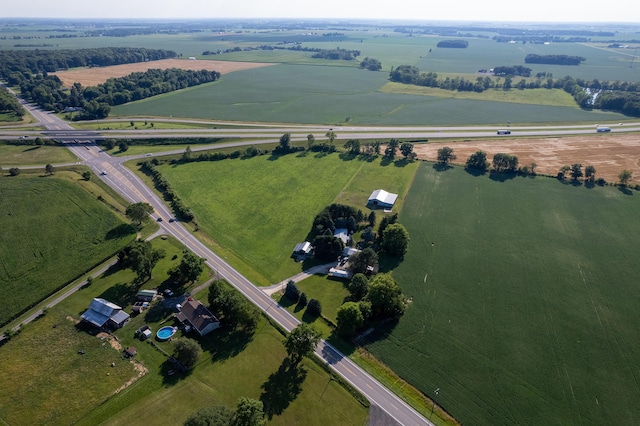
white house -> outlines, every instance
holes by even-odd
[[[368,204],[373,208],[378,207],[386,209],[391,209],[397,200],[398,194],[390,193],[382,189],[378,189],[373,191],[368,200]]]

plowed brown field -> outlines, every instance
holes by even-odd
[[[484,150],[490,163],[495,153],[507,153],[518,157],[520,165],[525,165],[533,162],[537,164],[536,173],[555,175],[563,165],[570,165],[578,162],[584,166],[593,165],[596,169],[596,178],[602,177],[608,182],[617,182],[619,173],[625,169],[632,171],[634,176],[632,183],[640,183],[640,134],[599,135],[567,137],[553,137],[529,139],[503,139],[461,142],[451,142],[416,144],[414,150],[420,159],[436,161],[437,155],[437,150],[444,146],[452,147],[457,157],[456,163],[463,164],[470,155],[479,150]]]
[[[78,82],[85,86],[94,86],[103,83],[110,78],[122,77],[135,72],[143,72],[149,69],[161,69],[178,68],[186,70],[200,70],[217,71],[223,74],[235,71],[250,69],[273,65],[275,64],[270,63],[234,62],[202,60],[176,59],[164,59],[166,60],[153,61],[104,67],[87,68],[64,71],[53,73],[59,77],[65,86],[70,87],[73,83]]]

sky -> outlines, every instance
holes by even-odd
[[[402,20],[418,21],[517,22],[617,22],[640,23],[640,7],[636,0],[618,0],[608,7],[606,2],[598,4],[588,4],[574,0],[541,0],[519,3],[512,0],[493,0],[489,1],[467,0],[447,1],[393,0],[194,0],[32,0],[24,2],[6,0],[0,9],[0,17],[77,18],[175,19],[256,18],[316,18]]]

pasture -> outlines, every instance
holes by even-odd
[[[3,213],[0,217],[0,257],[3,266],[0,272],[0,324],[4,324],[14,316],[112,255],[131,240],[136,234],[128,232],[123,221],[93,195],[71,182],[52,176],[47,177],[31,176],[25,174],[17,177],[0,177],[0,197],[3,207]]]
[[[399,218],[412,236],[408,253],[393,274],[412,301],[405,314],[396,327],[376,336],[371,336],[366,348],[410,383],[431,397],[436,387],[440,389],[435,400],[463,424],[637,424],[640,414],[636,402],[640,397],[640,387],[634,378],[639,374],[636,355],[640,349],[638,301],[635,239],[630,237],[640,232],[637,196],[611,187],[593,188],[563,184],[552,178],[495,178],[470,175],[458,166],[438,173],[429,162],[421,164]]]

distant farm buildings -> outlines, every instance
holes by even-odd
[[[368,205],[372,208],[376,208],[391,209],[397,200],[398,194],[390,193],[382,189],[378,189],[373,191],[368,200]]]

